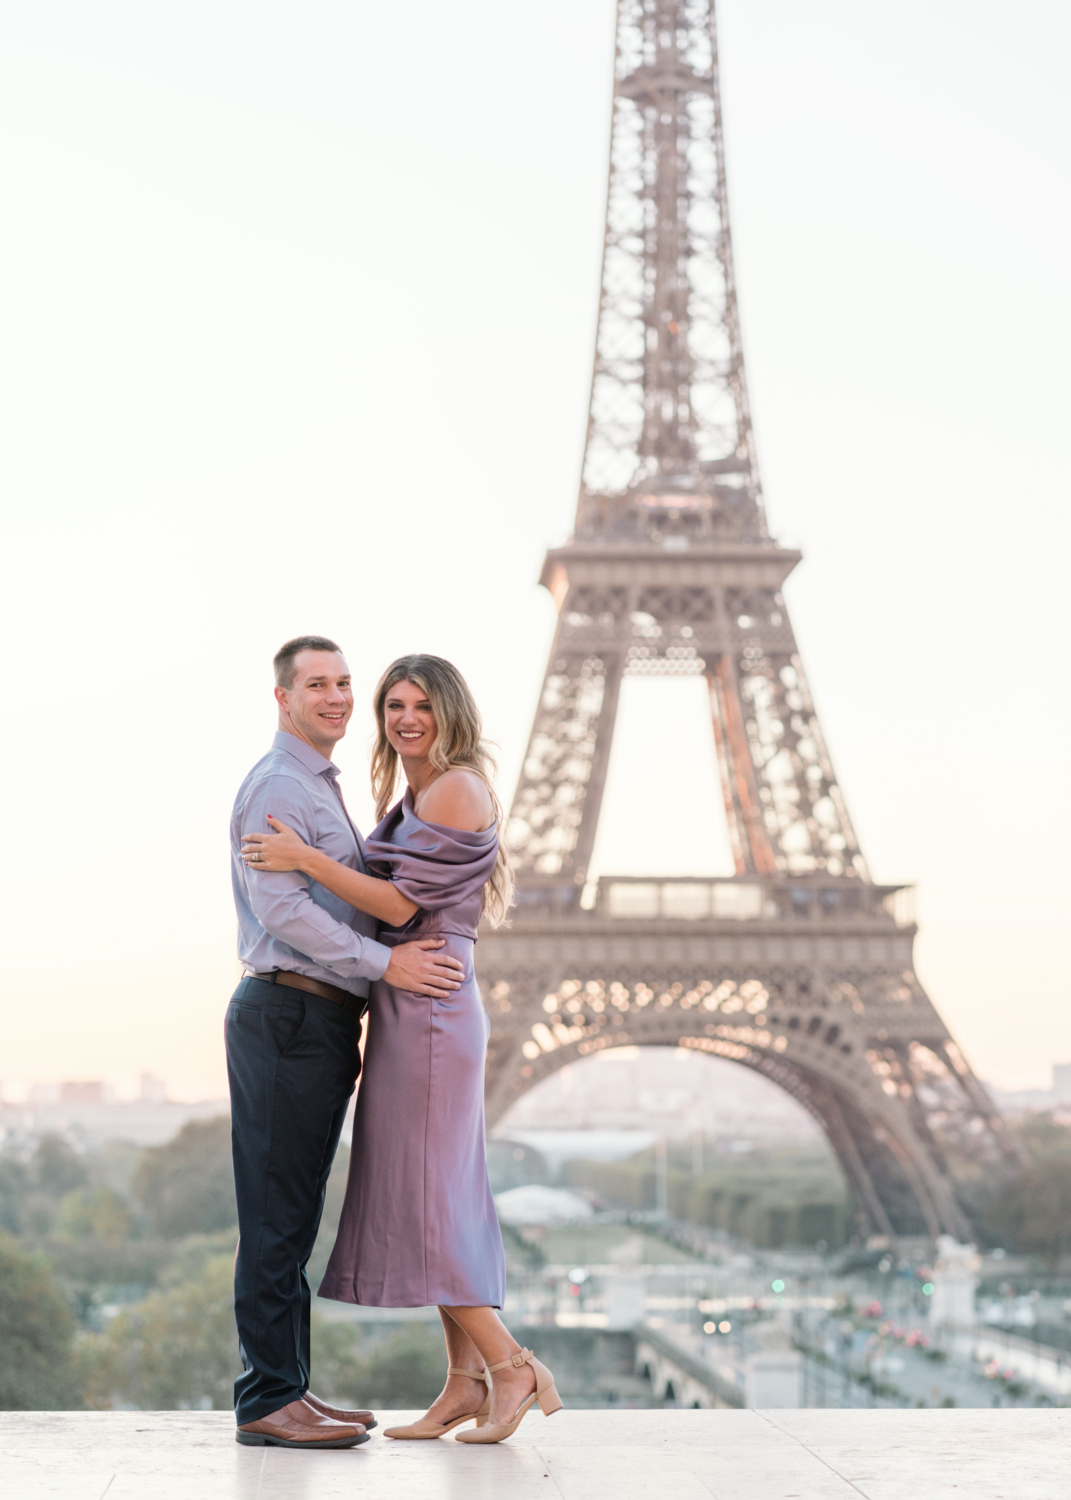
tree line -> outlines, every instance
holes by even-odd
[[[228,1118],[190,1123],[168,1144],[143,1150],[120,1144],[81,1153],[58,1135],[44,1136],[29,1150],[10,1145],[0,1153],[0,1409],[231,1409],[233,1380],[240,1369],[232,1305],[232,1276],[237,1236]],[[409,1407],[430,1403],[443,1381],[441,1336],[421,1326],[367,1338],[355,1324],[314,1314],[314,1353],[319,1394],[352,1404]],[[343,1147],[331,1178],[323,1228],[308,1272],[315,1288],[334,1237],[349,1159]]]

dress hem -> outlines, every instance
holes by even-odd
[[[490,1307],[498,1311],[502,1310],[503,1303],[490,1300],[472,1301],[454,1297],[444,1297],[427,1301],[361,1301],[356,1295],[325,1291],[321,1288],[315,1295],[320,1298],[357,1306],[390,1309],[411,1309],[440,1306],[475,1307]]]

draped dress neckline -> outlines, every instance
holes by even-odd
[[[365,842],[366,867],[374,875],[392,880],[397,889],[420,908],[401,928],[381,927],[379,941],[389,945],[442,932],[475,938],[484,903],[484,888],[494,870],[498,848],[497,821],[481,832],[457,829],[423,820],[414,811],[412,791],[408,786],[402,798],[392,807]]]

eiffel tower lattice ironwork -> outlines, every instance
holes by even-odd
[[[825,1130],[851,1185],[859,1218],[876,1234],[969,1234],[969,1220],[955,1187],[955,1164],[1012,1161],[1016,1151],[1003,1122],[915,976],[908,889],[873,884],[859,848],[817,719],[780,589],[801,555],[771,540],[765,521],[741,345],[727,199],[713,0],[619,0],[608,208],[590,415],[575,533],[547,557],[542,578],[559,607],[559,623],[507,831],[518,874],[518,907],[511,928],[481,936],[480,969],[492,1028],[487,1079],[488,1118],[494,1122],[521,1093],[566,1063],[619,1044],[670,1044],[737,1061],[765,1075],[800,1101]],[[627,674],[702,675],[708,686],[723,797],[736,865],[732,879],[588,878],[621,682]]]

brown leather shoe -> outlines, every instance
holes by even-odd
[[[378,1424],[371,1410],[353,1410],[334,1407],[316,1396],[310,1391],[306,1391],[303,1399],[311,1407],[322,1415],[339,1422],[354,1425],[362,1425],[367,1431],[375,1428]]]
[[[298,1400],[258,1420],[239,1426],[236,1431],[236,1442],[250,1446],[276,1446],[299,1449],[329,1449],[350,1448],[369,1440],[363,1425],[338,1423],[325,1417],[302,1400]]]

